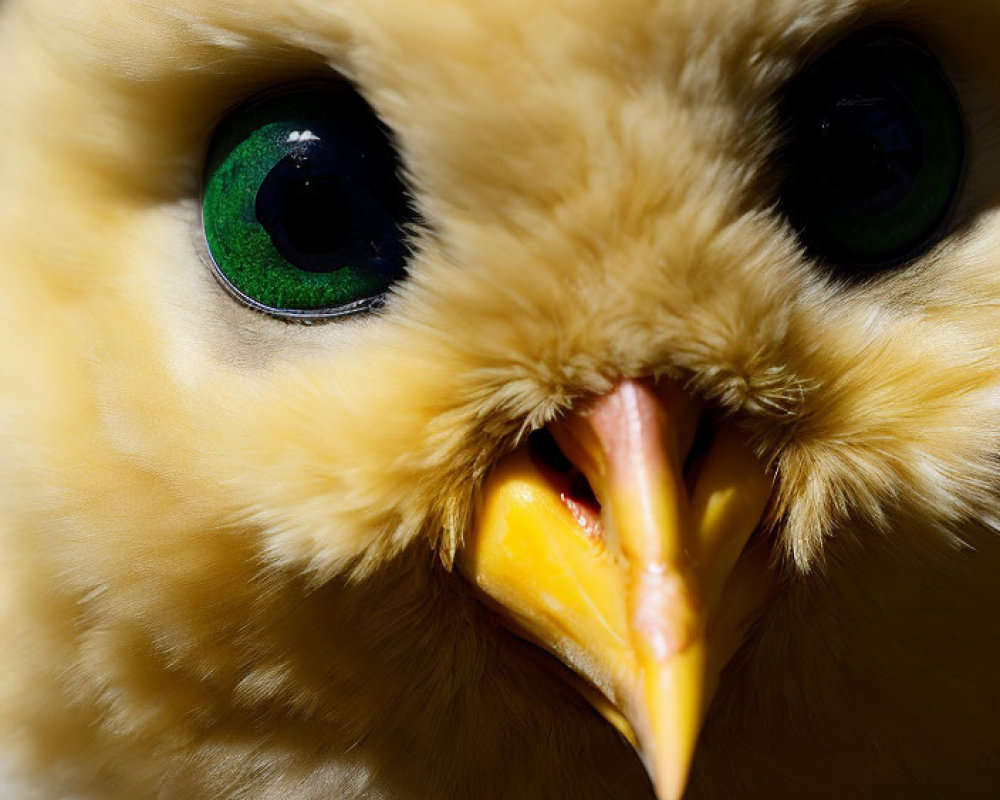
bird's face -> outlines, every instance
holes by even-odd
[[[3,186],[0,238],[5,260],[1,319],[10,349],[2,407],[19,468],[51,476],[11,503],[23,517],[55,507],[53,557],[78,590],[109,589],[89,597],[97,616],[152,618],[180,584],[191,616],[219,582],[248,579],[229,551],[317,586],[343,575],[370,581],[389,560],[434,551],[478,587],[511,627],[557,652],[626,712],[649,756],[652,714],[675,708],[652,689],[642,709],[609,675],[639,655],[610,657],[591,627],[568,645],[565,621],[538,623],[553,565],[580,546],[578,587],[596,580],[619,640],[642,639],[633,610],[655,615],[652,650],[668,619],[695,613],[700,632],[730,575],[749,570],[754,590],[734,601],[742,623],[784,591],[778,576],[806,581],[831,542],[904,519],[941,530],[990,504],[995,472],[1000,226],[992,225],[1000,150],[992,115],[1000,53],[969,30],[996,31],[1000,16],[989,2],[770,1],[752,4],[585,0],[571,4],[474,1],[121,2],[12,1],[3,11],[4,58],[23,79],[0,87]],[[214,177],[204,168],[216,123],[262,89],[318,83],[355,88],[390,132],[415,212],[405,264],[376,306],[312,325],[271,315],[233,296],[204,231],[216,209],[201,202]],[[790,126],[781,105],[807,64],[871,25],[905,31],[933,50],[957,89],[967,141],[963,184],[928,246],[886,268],[850,271],[801,240],[780,195]],[[686,580],[700,569],[698,535],[644,518],[634,509],[696,502],[700,479],[709,494],[737,485],[738,511],[718,524],[719,553],[684,601],[642,598],[645,572]],[[588,480],[596,504],[574,515],[558,495],[566,495],[527,434],[544,430]],[[719,467],[696,478],[683,470],[700,420],[709,420]],[[725,639],[710,685],[745,632],[737,624]],[[733,561],[755,528],[766,550]],[[543,493],[535,505],[525,499],[526,484]]]

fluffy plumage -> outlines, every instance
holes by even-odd
[[[671,375],[738,418],[775,474],[774,524],[785,582],[723,680],[696,759],[690,797],[995,797],[999,784],[1000,643],[993,617],[1000,599],[996,456],[1000,413],[1000,230],[994,206],[1000,178],[999,11],[989,2],[575,0],[571,3],[369,0],[258,1],[8,0],[0,11],[0,43],[9,76],[0,83],[0,553],[0,729],[30,797],[163,798],[648,797],[647,780],[632,750],[547,669],[547,658],[502,631],[447,567],[469,524],[483,474],[527,432],[621,376]],[[381,313],[320,326],[288,325],[235,304],[206,268],[198,196],[207,139],[223,111],[259,88],[332,70],[352,79],[395,134],[423,220],[409,272]],[[954,233],[915,265],[854,287],[835,282],[809,262],[774,207],[775,98],[800,66],[847,31],[884,20],[917,31],[952,71],[968,116],[972,154]]]

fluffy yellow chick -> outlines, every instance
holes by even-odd
[[[1000,797],[1000,544],[996,537],[1000,400],[1000,48],[1000,6],[986,0],[581,0],[531,3],[514,0],[5,0],[0,14],[0,586],[0,759],[4,800],[304,800],[886,798]]]

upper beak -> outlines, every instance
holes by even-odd
[[[547,428],[554,441],[549,458],[522,446],[500,463],[488,479],[476,524],[457,560],[460,567],[516,632],[556,654],[588,682],[591,701],[638,747],[661,800],[678,800],[683,794],[700,727],[724,666],[741,643],[747,624],[769,593],[768,547],[747,543],[761,518],[772,487],[762,467],[746,450],[735,428],[722,427],[704,449],[695,443],[701,415],[700,405],[673,383],[624,380],[609,393]]]

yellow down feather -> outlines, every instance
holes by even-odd
[[[0,539],[0,754],[30,798],[328,800],[332,798],[646,798],[652,790],[632,749],[546,667],[547,658],[502,631],[448,566],[467,529],[484,474],[529,431],[622,376],[671,375],[739,419],[776,478],[774,517],[785,584],[725,676],[699,745],[690,798],[990,798],[1000,793],[1000,542],[996,541],[1000,394],[1000,47],[1000,7],[986,0],[581,0],[531,3],[518,0],[4,0],[0,15]],[[333,72],[351,79],[395,134],[424,225],[408,273],[380,313],[322,325],[289,325],[238,305],[212,279],[200,226],[200,180],[211,129],[231,105],[265,87]],[[849,31],[885,22],[918,32],[954,74],[973,142],[956,232],[910,268],[849,288],[815,270],[774,208],[771,160],[780,140],[775,98],[804,63]]]

